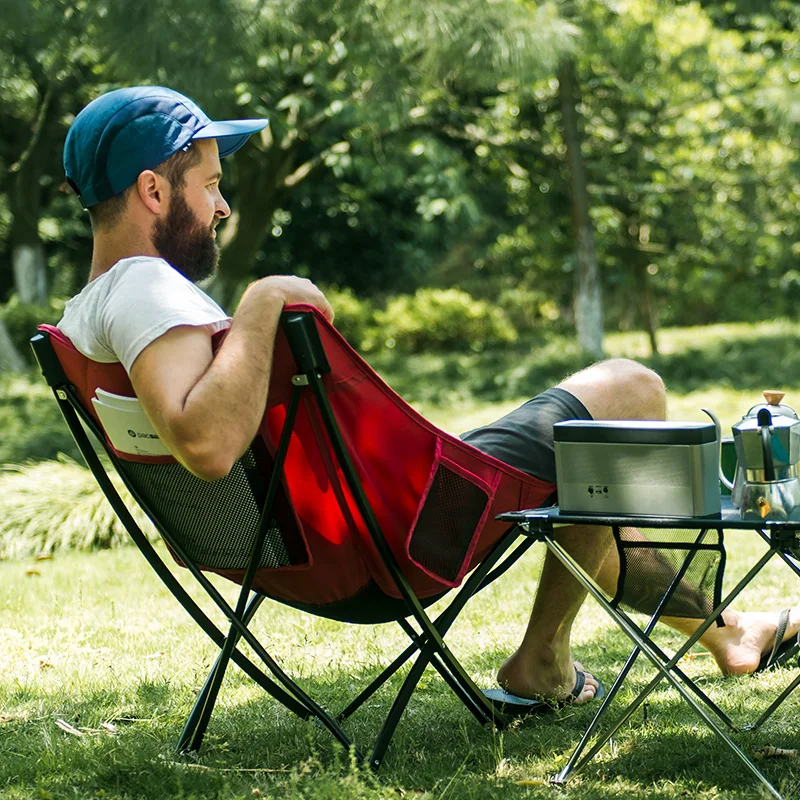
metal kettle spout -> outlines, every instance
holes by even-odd
[[[720,482],[728,489],[732,492],[734,487],[732,482],[724,475],[721,462],[722,456],[722,443],[721,424],[718,418],[713,412],[705,408],[700,409],[709,416],[715,424],[718,452],[718,470]]]

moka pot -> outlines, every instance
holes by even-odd
[[[764,392],[766,403],[753,406],[732,429],[737,459],[737,466],[732,484],[719,468],[720,481],[730,489],[733,504],[740,509],[741,519],[800,519],[800,479],[797,474],[800,460],[800,420],[793,408],[779,404],[785,394],[781,392]],[[703,409],[714,421],[721,441],[719,420],[710,410]]]

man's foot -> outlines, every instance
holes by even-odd
[[[569,658],[565,662],[541,658],[533,662],[525,661],[518,650],[505,663],[498,672],[497,679],[500,686],[509,693],[521,698],[544,699],[556,703],[571,699],[572,704],[580,705],[593,699],[597,693],[599,682],[578,663]],[[579,685],[581,680],[578,673],[583,677],[583,686]]]
[[[757,612],[737,612],[728,610],[724,614],[725,627],[719,628],[713,625],[700,639],[701,644],[711,652],[723,674],[748,674],[764,667],[764,659],[769,657],[772,652],[781,621],[781,613]],[[785,642],[796,639],[800,625],[800,607],[790,609],[781,641]]]
[[[504,714],[516,717],[548,712],[556,708],[573,703],[582,695],[586,682],[587,674],[574,666],[575,682],[571,691],[566,699],[558,701],[542,698],[525,698],[502,689],[483,690],[483,694],[490,700],[493,706]],[[598,680],[593,699],[598,700],[605,696],[605,689]]]

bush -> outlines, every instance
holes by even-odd
[[[535,331],[537,332],[560,333],[569,332],[569,325],[557,303],[545,293],[523,286],[516,286],[512,288],[505,288],[499,294],[495,304],[502,309],[519,336]]]
[[[334,325],[353,347],[357,349],[362,349],[365,343],[374,338],[374,331],[375,323],[374,318],[375,310],[371,301],[357,297],[351,289],[331,286],[319,286],[331,305],[335,313]]]
[[[488,347],[508,344],[517,341],[517,333],[503,309],[477,299],[458,289],[419,289],[414,296],[406,295],[398,296],[389,301],[385,309],[375,312],[376,334],[386,346],[412,353],[434,350],[452,349],[480,351]]]
[[[4,322],[12,342],[20,354],[24,358],[31,364],[35,362],[29,343],[30,339],[36,332],[38,324],[56,324],[62,317],[64,304],[61,300],[53,300],[50,305],[43,307],[35,305],[20,303],[15,296],[6,304],[0,307],[0,317]]]
[[[7,462],[22,463],[31,460],[55,459],[60,452],[79,459],[79,452],[50,389],[40,375],[24,374],[0,375],[0,463]]]
[[[128,536],[89,470],[64,455],[59,460],[21,465],[6,465],[0,468],[0,558],[18,558],[26,556],[48,554],[59,548],[90,549],[110,548],[128,542]],[[152,539],[156,534],[138,507],[134,517]],[[119,492],[128,499],[119,479],[113,476]]]

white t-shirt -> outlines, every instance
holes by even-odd
[[[80,293],[67,302],[63,316],[57,327],[68,337],[79,351],[92,360],[104,363],[121,362],[128,372],[142,350],[173,327],[185,325],[208,326],[212,334],[226,327],[232,321],[216,302],[161,258],[138,256],[120,260],[110,270],[89,283]]]

